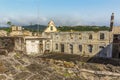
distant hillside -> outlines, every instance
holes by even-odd
[[[4,30],[8,32],[10,32],[10,28],[8,27],[0,27],[0,30]]]
[[[63,27],[58,27],[56,28],[60,31],[72,31],[70,30],[77,31],[108,31],[109,29],[109,27],[105,26],[71,26],[73,27],[69,26],[61,26]],[[37,31],[38,29],[38,25],[31,25],[27,26],[22,26],[26,29],[27,29],[31,31]],[[42,31],[48,26],[43,25],[39,25],[39,31],[43,32]]]
[[[34,25],[23,26],[23,27],[25,30],[29,30],[34,32],[38,31],[38,28],[41,33],[47,26],[43,25],[38,25],[36,24]]]
[[[38,26],[39,28],[40,33],[41,32],[48,26],[43,25],[39,25],[35,24],[36,25],[30,25],[22,26],[25,30],[29,30],[34,32],[38,31]],[[8,32],[10,32],[10,27],[0,27],[0,30],[4,30]]]
[[[61,31],[71,31],[69,30],[78,31],[108,31],[109,29],[109,27],[105,26],[75,26],[71,27],[67,26],[62,26],[64,27],[58,27],[58,30]]]

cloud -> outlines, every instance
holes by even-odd
[[[69,26],[84,25],[105,25],[109,26],[109,19],[105,18],[106,19],[97,17],[95,18],[84,19],[82,16],[81,18],[76,16],[60,16],[48,17],[44,17],[40,16],[38,19],[38,17],[30,16],[19,16],[15,17],[17,16],[10,16],[12,17],[5,16],[7,17],[3,16],[5,17],[0,17],[1,18],[0,22],[3,27],[3,25],[6,26],[7,24],[6,25],[7,21],[11,21],[14,25],[20,25],[21,26],[26,25],[30,25],[32,22],[32,24],[36,24],[47,25],[50,20],[53,20],[57,26]],[[114,23],[116,24],[120,23],[118,22]]]
[[[80,19],[78,19],[71,17],[41,17],[37,18],[39,17],[29,16],[24,16],[20,17],[22,16],[17,17],[14,16],[10,17],[3,17],[1,20],[3,25],[6,25],[7,22],[10,21],[15,25],[29,25],[30,23],[35,24],[47,25],[50,20],[53,20],[57,26],[65,25],[74,26],[72,25],[77,25],[81,24],[81,23]]]
[[[56,25],[61,26],[65,26],[63,25],[70,26],[79,25],[83,23],[84,22],[80,19],[75,17],[67,17],[63,16],[65,17],[56,17],[52,19],[55,21]]]
[[[1,25],[7,25],[7,22],[10,21],[13,23],[11,24],[23,26],[24,25],[30,25],[31,23],[34,24],[39,24],[37,23],[45,25],[47,21],[47,19],[42,17],[39,18],[31,16],[21,16],[17,17],[13,16],[11,17],[2,17],[0,21],[1,21]]]

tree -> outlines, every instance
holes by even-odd
[[[13,22],[9,21],[8,20],[7,25],[11,26],[13,24],[11,23]]]

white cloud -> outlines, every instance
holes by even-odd
[[[13,16],[9,17],[5,16],[7,17],[0,17],[0,21],[1,25],[4,25],[5,26],[7,22],[7,21],[11,21],[13,24],[18,25],[28,25],[32,23],[33,24],[38,24],[38,23],[42,25],[47,25],[50,20],[53,20],[57,26],[63,26],[67,25],[68,26],[83,25],[105,25],[109,26],[109,19],[105,18],[106,19],[102,18],[98,18],[100,17],[88,19],[89,18],[85,19],[84,20],[81,16],[81,18],[76,16],[61,16],[57,17],[59,16],[55,17],[39,17],[39,18],[32,16],[17,16],[19,17]],[[117,20],[115,24],[118,24],[119,23]]]
[[[7,21],[11,21],[13,24],[18,25],[29,25],[31,23],[36,24],[40,23],[39,24],[43,25],[47,25],[50,20],[53,20],[54,21],[56,25],[68,25],[72,26],[73,25],[77,25],[81,24],[81,20],[71,17],[56,17],[52,18],[48,17],[41,17],[37,18],[37,17],[30,16],[20,17],[22,16],[18,17],[13,17],[15,16],[11,17],[3,17],[1,20],[3,25],[6,25]]]

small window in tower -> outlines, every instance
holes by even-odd
[[[53,26],[51,26],[51,32],[53,30]]]
[[[100,33],[100,40],[104,40],[105,38],[105,37],[104,33]]]

